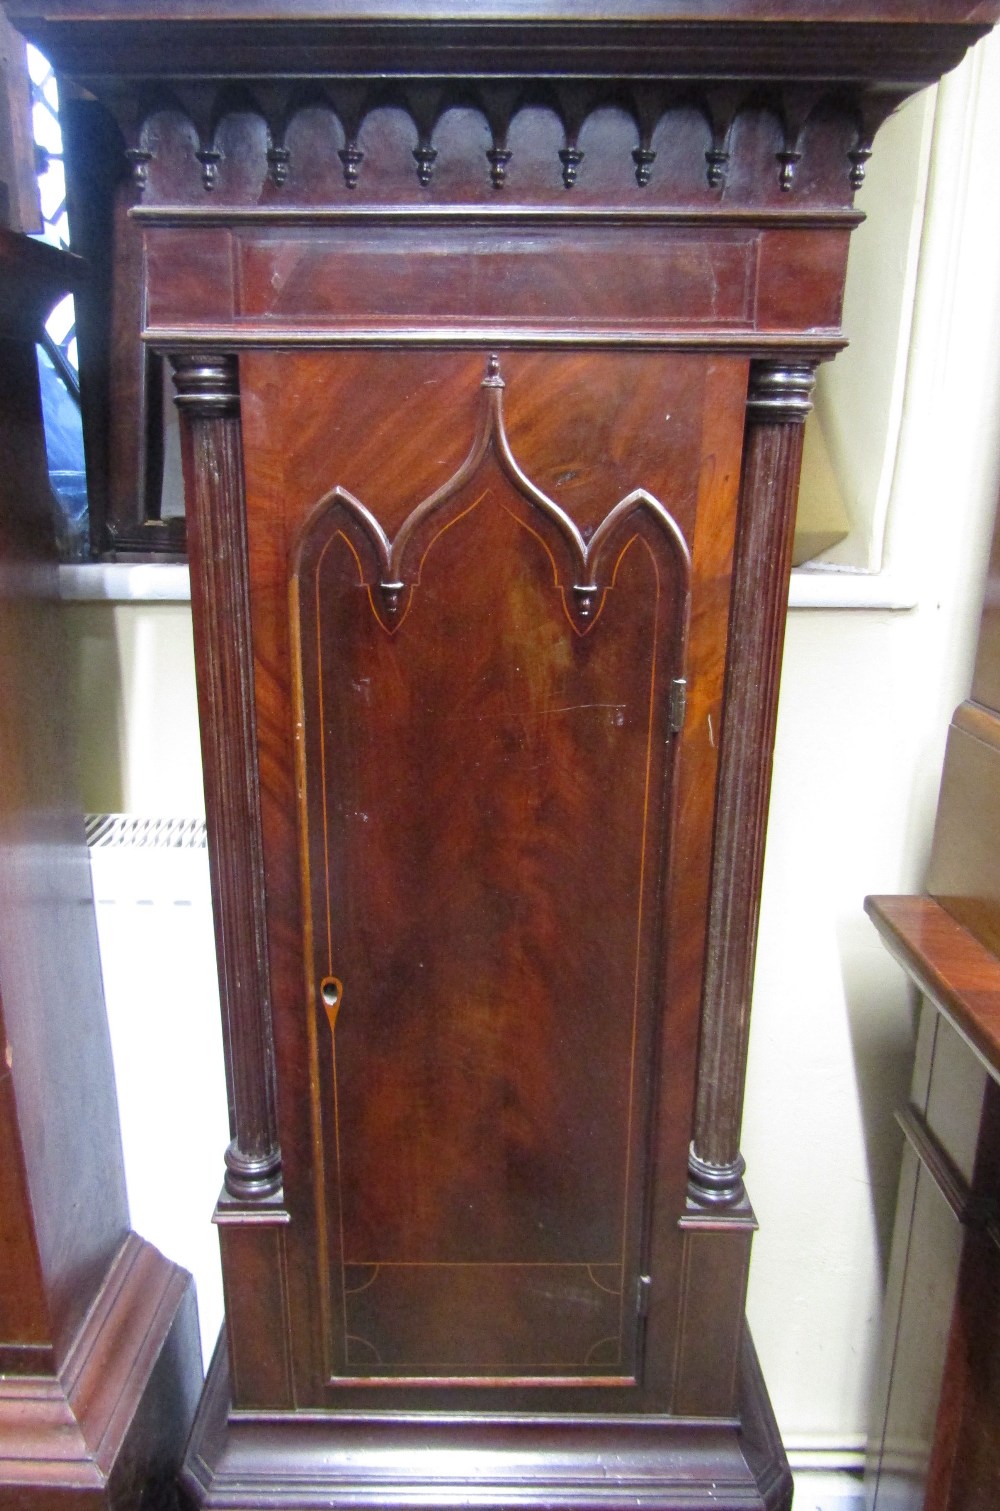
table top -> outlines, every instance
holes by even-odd
[[[993,1077],[1000,1082],[1000,960],[931,896],[874,896],[866,899],[865,908],[891,953],[919,988],[949,1018]]]

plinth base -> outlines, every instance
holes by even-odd
[[[217,1347],[185,1457],[181,1483],[194,1505],[218,1511],[356,1511],[362,1509],[509,1511],[513,1506],[531,1511],[609,1511],[613,1508],[642,1508],[646,1511],[788,1511],[792,1493],[791,1476],[749,1334],[745,1332],[741,1363],[739,1424],[669,1418],[386,1416],[301,1417],[288,1413],[231,1414],[227,1354],[223,1337]]]
[[[22,1511],[165,1511],[177,1504],[176,1475],[201,1383],[201,1360],[193,1282],[191,1276],[134,1233],[124,1241],[58,1375],[0,1376],[0,1505]]]

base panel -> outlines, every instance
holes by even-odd
[[[177,1503],[176,1474],[201,1384],[201,1354],[192,1277],[132,1232],[122,1244],[58,1374],[0,1376],[0,1505],[7,1511],[157,1511],[170,1511]]]
[[[745,1333],[741,1361],[740,1424],[662,1418],[409,1416],[242,1415],[231,1412],[227,1354],[223,1340],[216,1350],[185,1458],[181,1484],[193,1505],[219,1511],[359,1511],[363,1508],[500,1511],[513,1507],[583,1511],[642,1508],[652,1511],[789,1511],[793,1484],[750,1337]]]

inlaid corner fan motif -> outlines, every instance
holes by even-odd
[[[628,1385],[640,1371],[645,1178],[662,977],[662,901],[668,860],[673,763],[669,693],[684,666],[691,560],[681,530],[663,504],[639,487],[615,504],[588,537],[529,477],[531,449],[545,443],[533,426],[519,462],[506,431],[500,363],[488,362],[477,430],[465,461],[443,486],[413,508],[391,541],[368,501],[335,487],[309,515],[295,551],[291,599],[299,697],[299,788],[306,913],[306,976],[317,1042],[312,1082],[317,1130],[322,1324],[330,1380]]]

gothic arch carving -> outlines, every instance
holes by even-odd
[[[643,488],[634,489],[616,503],[588,538],[561,506],[533,483],[515,458],[506,430],[503,403],[505,384],[497,355],[488,359],[478,426],[469,452],[456,473],[412,510],[391,540],[375,515],[361,500],[339,485],[326,494],[307,517],[293,551],[292,575],[297,581],[305,574],[307,557],[316,557],[334,533],[343,532],[354,550],[363,582],[369,587],[373,609],[384,629],[394,634],[403,621],[409,595],[419,583],[421,564],[434,539],[447,524],[461,492],[490,458],[532,509],[541,536],[552,558],[555,581],[563,593],[568,618],[577,634],[587,633],[597,619],[605,591],[611,586],[617,561],[628,543],[624,533],[637,516],[648,515],[665,540],[675,573],[686,624],[692,560],[680,526],[662,503]]]

